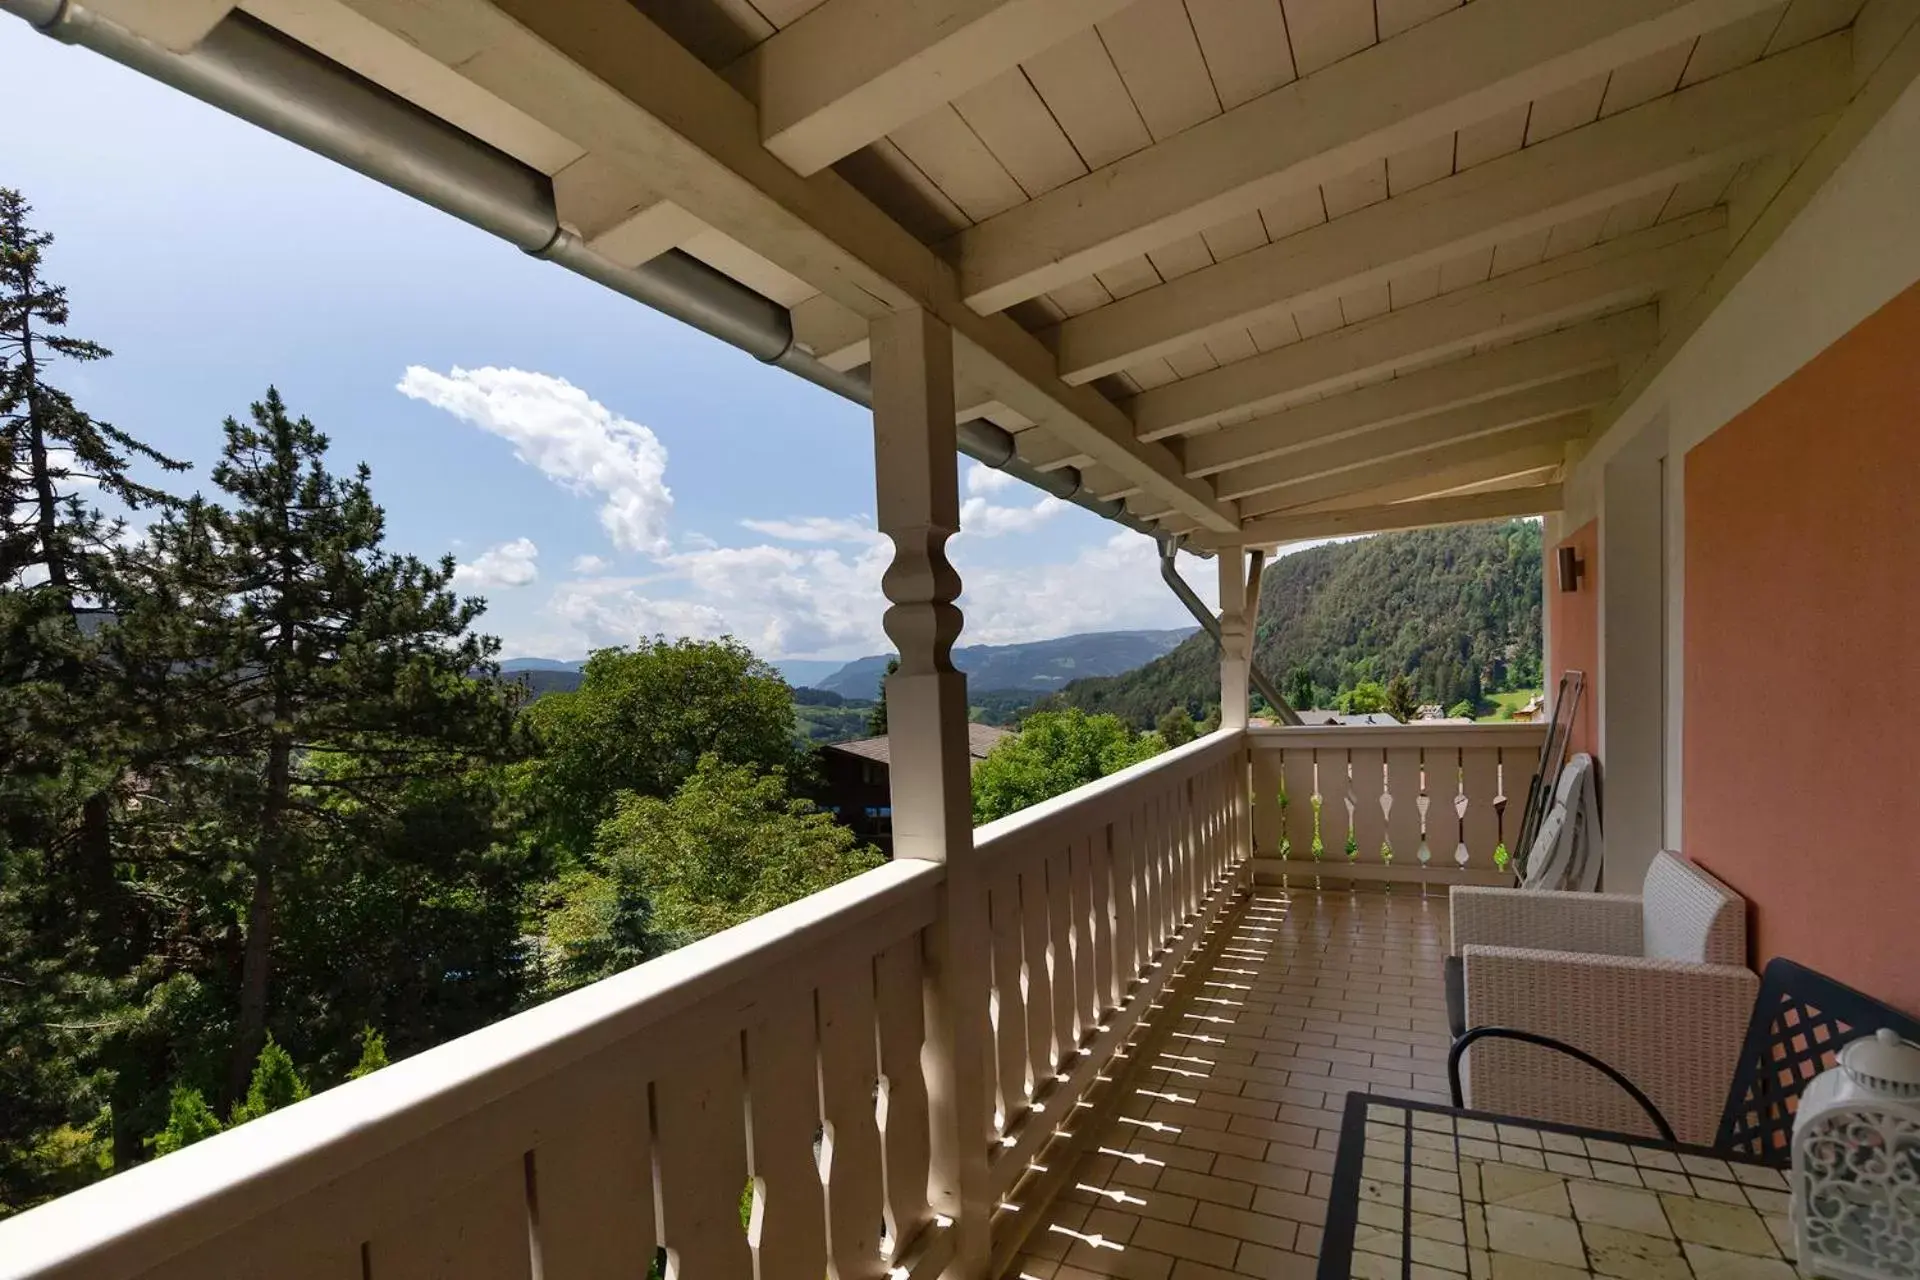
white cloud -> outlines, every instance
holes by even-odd
[[[970,495],[987,495],[1002,492],[1017,483],[1016,478],[1004,471],[974,461],[969,467],[964,479],[966,491]]]
[[[684,550],[658,558],[659,572],[644,576],[589,578],[560,584],[543,614],[542,624],[572,628],[567,652],[628,643],[655,632],[708,638],[731,633],[765,657],[854,656],[890,648],[881,623],[888,604],[879,584],[892,555],[890,542],[869,528],[859,539],[836,545],[762,545]],[[1192,620],[1159,578],[1156,547],[1149,538],[1116,529],[1109,537],[1057,561],[1013,567],[974,564],[964,538],[950,543],[965,589],[960,602],[966,621],[961,644],[1004,644],[1048,638],[1081,631],[1187,626]],[[1180,567],[1204,600],[1213,599],[1216,577],[1211,563],[1183,555]],[[812,521],[781,522],[811,529]]]
[[[611,567],[611,562],[600,556],[589,554],[584,554],[575,557],[571,564],[572,573],[588,575],[599,574]]]
[[[659,554],[668,550],[666,527],[673,500],[664,480],[668,452],[651,430],[617,414],[562,378],[513,368],[452,369],[446,376],[420,366],[409,366],[397,387],[403,394],[432,405],[513,443],[517,456],[569,490],[601,496],[600,522],[617,548]]]
[[[1003,506],[991,504],[985,497],[970,497],[961,505],[960,524],[962,533],[984,537],[996,537],[1011,533],[1025,533],[1037,528],[1065,509],[1068,504],[1050,495],[1043,495],[1030,506]]]
[[[870,541],[877,535],[871,523],[858,520],[827,517],[804,517],[799,519],[780,520],[742,519],[739,524],[748,529],[784,541],[811,543],[858,543]]]
[[[530,539],[523,537],[488,549],[472,561],[456,564],[453,585],[474,589],[526,586],[534,582],[538,577],[537,563],[538,547]]]

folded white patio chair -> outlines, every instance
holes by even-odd
[[[1552,892],[1464,887],[1451,888],[1450,1000],[1463,1005],[1463,1027],[1500,1026],[1552,1037],[1612,1064],[1654,1100],[1683,1141],[1708,1143],[1714,1136],[1760,980],[1746,966],[1746,902],[1703,869],[1663,851],[1649,869],[1640,895]],[[1470,1047],[1464,1071],[1467,1105],[1483,1110],[1620,1131],[1652,1133],[1644,1114],[1620,1088],[1587,1066],[1544,1048],[1502,1040],[1482,1040]]]

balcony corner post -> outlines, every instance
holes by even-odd
[[[894,858],[943,862],[947,867],[940,918],[928,935],[926,1072],[931,1114],[930,1205],[952,1221],[953,1253],[944,1275],[953,1280],[985,1280],[993,1208],[987,1157],[995,1134],[985,1046],[991,1043],[987,994],[990,982],[984,884],[973,861],[971,783],[965,676],[952,665],[951,649],[961,630],[960,578],[945,556],[945,543],[960,527],[952,337],[947,325],[922,310],[907,310],[876,319],[870,325],[878,529],[893,542],[893,557],[881,581],[889,604],[884,625],[900,656],[898,672],[886,680]]]
[[[1216,548],[1220,607],[1220,645],[1221,727],[1227,729],[1245,729],[1248,723],[1251,646],[1251,624],[1246,614],[1245,557],[1241,545],[1224,543]]]

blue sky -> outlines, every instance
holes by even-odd
[[[90,411],[195,464],[178,489],[206,488],[223,416],[242,414],[270,383],[332,438],[335,469],[368,462],[393,549],[460,559],[462,586],[488,599],[484,628],[504,638],[504,654],[570,657],[646,634],[736,634],[766,657],[845,658],[885,650],[879,580],[887,549],[874,533],[870,430],[864,411],[352,173],[90,53],[53,43],[14,19],[0,19],[0,77],[15,100],[59,109],[9,128],[0,144],[0,183],[22,189],[55,242],[48,272],[69,289],[75,332],[112,347],[113,360],[52,375]],[[961,460],[967,512],[950,552],[966,583],[964,643],[1009,643],[1101,628],[1190,626],[1190,619],[1157,578],[1151,542]],[[1212,568],[1182,557],[1193,583],[1212,599]]]

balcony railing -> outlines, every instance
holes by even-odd
[[[1446,884],[1508,884],[1507,856],[1519,839],[1530,780],[1536,770],[1546,728],[1544,724],[1415,725],[1385,727],[1263,728],[1248,731],[1252,749],[1256,870],[1262,881],[1301,875]]]
[[[1346,796],[1354,794],[1358,850],[1374,848],[1369,797],[1392,794],[1378,827],[1394,861],[1351,860],[1393,870],[1425,834],[1433,875],[1459,876],[1454,842],[1465,839],[1469,874],[1492,868],[1501,777],[1523,797],[1538,728],[1222,732],[976,831],[973,851],[953,864],[901,861],[0,1224],[0,1277],[329,1280],[592,1280],[640,1277],[658,1247],[686,1279],[980,1276],[1013,1254],[1074,1158],[1054,1152],[1097,1116],[1147,1013],[1245,881],[1252,854],[1312,849],[1311,806],[1292,799],[1319,795],[1321,864],[1344,863]],[[1426,796],[1425,826],[1405,823]]]

